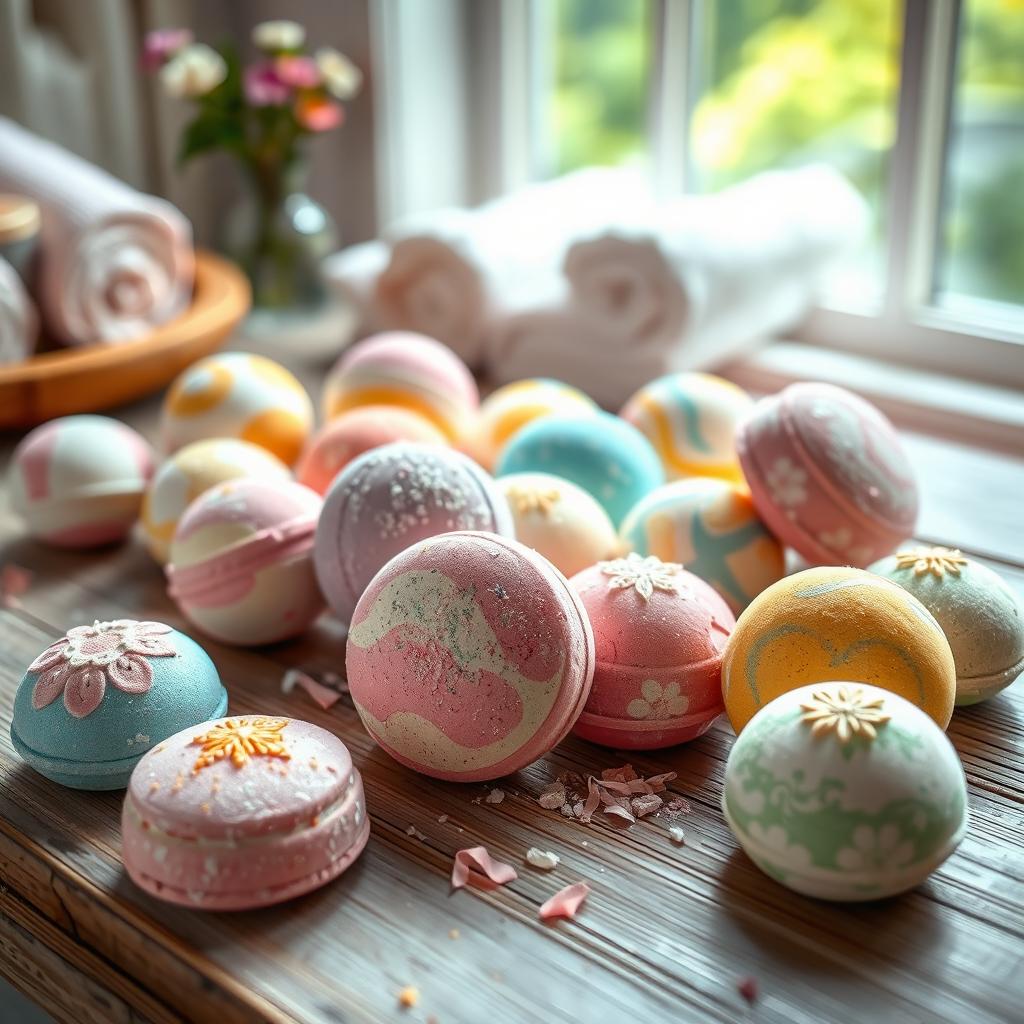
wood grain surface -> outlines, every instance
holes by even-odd
[[[119,793],[83,793],[59,788],[22,765],[7,736],[14,693],[27,662],[68,627],[96,618],[151,617],[186,628],[165,594],[161,573],[136,543],[94,554],[58,553],[26,540],[5,505],[0,514],[0,562],[28,567],[35,577],[17,607],[0,610],[0,973],[63,1022],[206,1021],[233,1022],[467,1021],[819,1022],[1021,1021],[1024,1004],[1024,684],[955,715],[949,734],[964,761],[970,789],[971,825],[962,846],[925,885],[899,898],[871,905],[837,906],[797,897],[766,877],[739,851],[718,810],[724,766],[732,738],[727,722],[683,748],[628,756],[571,739],[545,758],[498,784],[508,795],[499,805],[483,802],[488,786],[438,783],[397,766],[370,741],[347,698],[323,712],[303,692],[281,693],[282,673],[293,664],[313,674],[343,671],[343,632],[328,617],[299,642],[243,651],[203,640],[229,688],[231,713],[264,712],[305,718],[337,733],[350,748],[365,781],[373,832],[365,853],[348,872],[320,891],[275,909],[235,914],[195,913],[160,903],[135,888],[120,868]],[[926,495],[920,537],[987,557],[1024,594],[1024,533],[1019,529],[1024,461],[915,436],[907,439]],[[624,831],[598,821],[587,827],[537,805],[539,790],[563,771],[593,773],[628,762],[641,773],[678,772],[670,790],[690,802],[684,847],[671,842],[664,821],[647,819]],[[519,880],[494,891],[448,890],[453,852],[480,843],[519,869]],[[537,907],[558,888],[582,878],[593,890],[576,921],[541,924]],[[550,873],[522,864],[531,845],[559,853],[562,862]],[[145,430],[154,426],[153,404],[132,408],[123,416]],[[419,1005],[401,1010],[397,993],[410,984],[419,990]],[[749,1005],[738,986],[754,978],[758,997]],[[314,391],[319,367],[304,368]]]

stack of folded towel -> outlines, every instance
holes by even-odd
[[[617,405],[642,384],[661,373],[706,366],[734,356],[764,337],[794,324],[817,299],[825,275],[863,236],[869,216],[863,199],[839,173],[818,165],[793,171],[765,173],[720,193],[658,202],[641,176],[625,171],[592,169],[529,188],[470,211],[443,210],[392,226],[383,240],[353,247],[330,258],[324,267],[330,283],[359,310],[365,331],[395,328],[417,330],[444,341],[473,366],[485,370],[498,383],[538,375],[553,376],[582,388],[606,404]]]

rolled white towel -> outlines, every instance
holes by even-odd
[[[182,312],[190,299],[194,270],[191,228],[184,216],[168,202],[139,192],[96,167],[4,118],[0,118],[0,190],[29,196],[42,207],[42,223],[36,292],[43,318],[52,336],[69,344],[124,341],[138,337]]]
[[[348,247],[327,257],[320,266],[326,286],[345,304],[352,307],[356,312],[360,327],[364,332],[378,329],[373,300],[377,279],[386,267],[390,258],[390,246],[382,240],[373,240]]]
[[[34,350],[38,334],[38,317],[35,307],[18,274],[7,260],[0,257],[0,366],[20,362],[30,357]]]

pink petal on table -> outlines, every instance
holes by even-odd
[[[92,666],[87,666],[69,672],[64,691],[64,704],[69,713],[77,718],[85,718],[100,705],[105,691],[105,680],[103,670]]]
[[[631,793],[630,784],[628,783],[611,780],[595,780],[596,784],[606,790],[612,792],[627,795]]]
[[[752,1004],[757,1000],[759,992],[757,980],[751,975],[740,980],[737,984],[737,989],[740,994],[748,1004]]]
[[[141,694],[147,692],[152,686],[154,675],[152,667],[147,660],[136,653],[129,651],[113,662],[107,668],[107,675],[111,683],[117,688],[129,694]]]
[[[593,776],[588,778],[588,795],[581,812],[580,819],[586,823],[590,822],[593,814],[601,803],[602,795],[598,782]]]
[[[0,571],[0,604],[9,608],[16,607],[19,603],[17,599],[29,590],[34,575],[31,571],[13,563],[7,563]]]
[[[67,641],[62,639],[48,646],[28,667],[28,672],[39,672],[53,667],[59,664],[63,661],[63,650]]]
[[[472,879],[478,886],[480,874],[495,885],[502,885],[512,881],[518,877],[513,866],[493,859],[483,845],[456,851],[451,878],[452,889],[463,888]]]
[[[540,907],[539,914],[541,920],[549,920],[557,918],[574,918],[579,909],[590,893],[590,887],[584,882],[577,882],[561,889],[551,897]]]
[[[282,679],[282,692],[289,693],[297,685],[307,693],[314,701],[320,707],[324,710],[330,709],[340,698],[340,693],[320,683],[307,674],[297,669],[287,669]]]
[[[669,772],[649,777],[646,781],[650,786],[664,788],[667,783],[675,780],[677,776],[677,772]],[[656,787],[655,792],[659,791]]]
[[[69,666],[63,662],[43,671],[36,681],[32,694],[32,705],[34,709],[39,710],[49,705],[60,696],[64,689],[69,671]]]

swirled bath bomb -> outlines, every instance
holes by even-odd
[[[898,585],[866,571],[850,568],[826,567],[805,570],[779,581],[756,598],[740,616],[723,654],[722,681],[726,709],[736,732],[740,733],[758,709],[779,695],[801,686],[837,678],[878,686],[901,695],[926,712],[943,730],[952,716],[956,681],[952,651],[939,623],[919,601]]]
[[[486,533],[455,532],[414,544],[389,562],[373,580],[356,607],[348,637],[346,664],[350,693],[364,725],[377,743],[400,763],[435,778],[464,782],[492,780],[520,769],[553,748],[568,734],[588,696],[594,669],[594,638],[583,607],[563,576],[542,556],[513,540]]]
[[[143,495],[153,471],[153,451],[137,431],[112,418],[89,415],[77,415],[52,420],[32,430],[17,446],[11,459],[8,479],[11,507],[23,521],[31,536],[47,544],[67,548],[91,548],[121,540],[128,534],[138,517]]]
[[[912,535],[918,512],[918,491],[911,465],[891,424],[874,406],[844,389],[821,383],[797,383],[759,402],[737,432],[737,450],[755,506],[769,529],[784,543],[797,550],[810,564],[866,566],[892,551],[906,536]]]
[[[213,663],[202,648],[189,637],[160,622],[117,620],[72,628],[31,663],[16,693],[11,730],[12,743],[25,761],[39,773],[60,784],[78,789],[103,790],[124,788],[136,764],[147,751],[181,729],[197,726],[226,712],[227,695]]]
[[[385,563],[405,548],[431,536],[455,530],[485,530],[512,537],[513,525],[508,505],[490,476],[468,457],[453,449],[407,442],[398,442],[368,452],[354,460],[338,475],[327,494],[315,539],[315,563],[317,577],[330,608],[346,624],[364,590]]]
[[[516,539],[539,552],[568,577],[601,560],[613,557],[619,552],[619,539],[606,512],[590,494],[566,480],[543,473],[521,473],[498,478],[497,485],[507,500],[512,514]]]
[[[161,428],[163,447],[168,452],[173,452],[189,443],[213,437],[234,437],[262,446],[290,466],[295,463],[313,427],[313,411],[311,401],[299,380],[283,366],[262,356],[237,352],[228,352],[210,356],[197,362],[180,374],[167,393],[162,411]]]
[[[621,749],[656,749],[688,741],[702,735],[723,711],[720,679],[722,650],[736,621],[726,603],[707,583],[675,564],[631,553],[628,557],[602,562],[577,574],[569,581],[584,605],[595,636],[595,673],[590,695],[573,731],[586,740]]]
[[[486,468],[493,468],[504,447],[515,433],[529,423],[546,416],[558,414],[580,417],[588,416],[598,411],[598,406],[591,398],[578,389],[553,379],[534,378],[515,382],[496,389],[481,402],[473,447],[473,453]]]
[[[272,643],[295,636],[309,628],[325,607],[312,567],[314,538],[322,501],[315,492],[295,482],[238,478],[209,489],[188,507],[172,540],[167,572],[169,593],[183,614],[203,632],[226,643],[248,646]]]
[[[419,414],[399,407],[376,405],[353,408],[327,423],[314,435],[299,461],[296,470],[296,479],[321,494],[326,493],[337,474],[355,458],[367,451],[398,441],[409,441],[427,444],[448,444],[445,435],[428,420]]]
[[[620,412],[621,417],[639,429],[653,445],[664,467],[666,478],[672,480],[690,476],[716,477],[739,483],[743,479],[735,447],[736,428],[754,406],[751,398],[742,389],[721,377],[704,373],[677,373],[661,377],[644,386],[630,398]]]
[[[950,645],[956,669],[956,705],[969,705],[991,697],[1015,681],[1024,671],[1024,609],[1019,598],[996,572],[953,549],[907,545],[895,554],[870,566],[869,571],[893,580],[915,597],[932,613],[942,628]]]
[[[782,546],[761,521],[748,494],[740,486],[726,481],[703,477],[692,477],[663,485],[640,500],[628,514],[620,530],[623,546],[642,555],[653,555],[665,561],[680,562],[715,588],[735,613],[742,611],[757,594],[783,577],[785,570],[785,554]]]
[[[441,431],[450,442],[459,443],[469,439],[480,401],[475,380],[465,364],[446,346],[427,336],[411,332],[393,331],[375,335],[360,342],[344,353],[325,379],[322,403],[323,415],[328,421],[348,410],[365,405],[387,405],[405,408],[422,415]]]
[[[953,746],[931,719],[903,697],[873,686],[833,681],[801,687],[779,696],[759,711],[733,745],[727,762],[722,805],[727,822],[743,849],[765,873],[799,894],[834,901],[866,901],[896,895],[921,883],[953,852],[965,833],[968,813],[965,775]]]
[[[227,718],[179,733],[150,751],[133,772],[122,811],[122,839],[124,867],[137,886],[163,900],[205,910],[245,910],[278,903],[320,888],[349,867],[365,846],[369,832],[362,781],[345,745],[327,730],[295,719],[248,716]]]
[[[665,481],[661,463],[647,439],[634,427],[614,415],[598,412],[590,416],[553,415],[533,421],[515,434],[500,456],[496,471],[498,476],[526,472],[541,472],[561,477],[580,486],[599,501],[617,528],[632,506],[650,491]]]
[[[141,530],[145,544],[155,559],[162,564],[167,561],[170,551],[170,543],[182,515],[191,502],[215,485],[231,479],[255,478],[273,481],[287,481],[292,478],[288,467],[265,448],[233,438],[214,438],[189,444],[176,452],[160,465],[148,487],[142,503]]]

